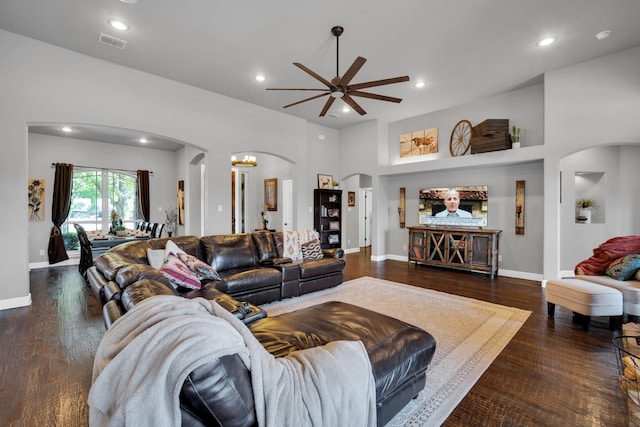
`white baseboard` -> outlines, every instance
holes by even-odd
[[[510,277],[542,282],[543,278],[542,274],[531,273],[527,272],[515,271],[511,270],[499,269],[498,272],[498,276]],[[405,256],[389,254],[387,255],[373,257],[372,255],[371,260],[377,262],[387,260],[393,260],[405,262],[408,262],[408,256]]]
[[[47,268],[52,267],[63,266],[78,265],[79,263],[79,258],[71,258],[69,259],[55,264],[51,264],[50,265],[48,261],[29,263],[29,268],[30,270],[35,269]]]
[[[0,311],[15,308],[28,306],[32,304],[31,296],[30,292],[28,295],[23,297],[15,298],[0,300]]]

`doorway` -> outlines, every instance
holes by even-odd
[[[282,195],[283,215],[283,231],[293,230],[293,182],[290,178],[282,181],[282,189],[283,197]]]
[[[362,201],[360,204],[361,208],[360,209],[359,215],[361,219],[360,223],[359,244],[360,247],[369,248],[372,244],[372,189],[361,189],[361,195]]]
[[[246,172],[242,172],[236,168],[233,168],[231,174],[231,181],[232,185],[231,192],[232,198],[231,202],[232,207],[231,232],[234,233],[246,233],[246,219],[248,216],[247,205],[248,207],[248,187],[248,175]]]

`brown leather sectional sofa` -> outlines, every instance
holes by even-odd
[[[132,294],[147,291],[150,284],[130,287],[144,278],[170,286],[169,280],[158,270],[150,266],[147,256],[147,249],[164,249],[169,239],[187,253],[196,257],[214,267],[221,279],[204,284],[201,290],[178,289],[179,294],[196,297],[212,288],[216,289],[238,300],[256,305],[263,304],[335,286],[343,282],[344,252],[341,248],[324,250],[324,258],[297,262],[282,256],[283,238],[282,232],[259,231],[252,233],[206,236],[201,238],[190,236],[135,241],[116,246],[95,260],[95,266],[86,271],[89,284],[97,299],[105,305],[105,321],[108,325],[127,310]]]
[[[362,340],[369,356],[375,381],[377,425],[384,425],[424,388],[426,371],[435,353],[436,341],[428,332],[393,318],[356,306],[340,302],[329,302],[276,316],[269,316],[257,305],[283,298],[292,297],[341,284],[344,265],[343,251],[339,249],[326,252],[323,259],[292,263],[282,257],[282,233],[265,232],[204,237],[184,236],[171,238],[181,249],[215,267],[222,279],[205,284],[200,290],[184,291],[176,290],[160,272],[148,264],[147,249],[163,249],[169,239],[154,239],[124,244],[114,248],[98,258],[87,274],[91,287],[104,304],[103,311],[107,328],[137,303],[154,295],[181,295],[187,298],[203,297],[215,301],[242,320],[266,350],[275,357],[284,357],[292,352],[322,345],[339,340]],[[195,427],[214,426],[257,426],[250,373],[237,354],[217,358],[193,371],[186,379],[180,393],[182,425]]]

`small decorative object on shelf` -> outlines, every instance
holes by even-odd
[[[591,223],[592,208],[598,205],[594,199],[580,199],[576,201],[576,207],[577,211],[576,216],[576,223],[583,223],[587,224]]]
[[[520,127],[513,125],[512,128],[511,138],[512,144],[512,148],[520,148]]]

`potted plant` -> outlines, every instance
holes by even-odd
[[[117,236],[122,237],[127,235],[127,231],[125,227],[121,225],[117,225],[119,226],[114,227],[114,232],[115,232]]]
[[[511,134],[512,148],[519,148],[520,146],[520,127],[513,125]]]
[[[576,207],[577,211],[576,220],[581,223],[591,223],[591,219],[592,209],[598,203],[593,199],[578,199],[576,202]]]
[[[339,182],[334,180],[332,183],[333,190],[334,189],[339,189]]]

